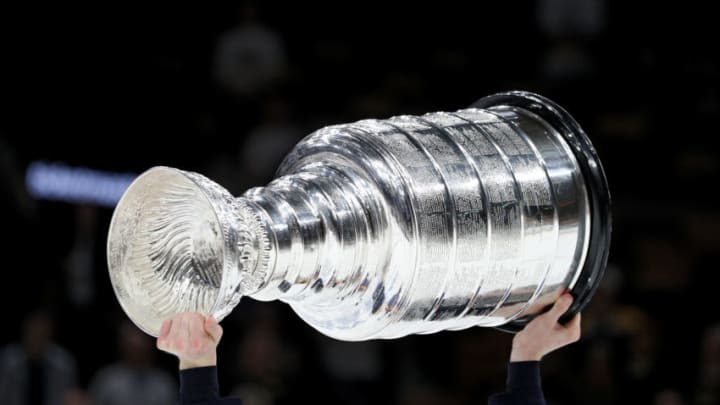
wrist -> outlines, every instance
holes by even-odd
[[[535,361],[540,361],[543,357],[542,353],[536,351],[519,348],[513,347],[511,351],[510,360],[512,362]]]
[[[196,359],[187,359],[179,358],[179,369],[184,370],[194,368],[207,367],[216,366],[217,364],[216,356],[210,356],[206,358]]]

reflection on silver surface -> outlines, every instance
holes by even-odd
[[[498,104],[487,109],[471,108],[455,112],[362,121],[323,128],[306,137],[288,154],[270,185],[250,189],[236,199],[216,184],[198,174],[165,167],[151,168],[132,184],[115,210],[108,240],[108,258],[111,279],[121,305],[133,321],[146,332],[157,335],[161,321],[180,311],[196,311],[224,318],[244,295],[260,300],[281,300],[289,304],[305,321],[326,335],[345,340],[388,338],[476,326],[498,326],[537,313],[576,283],[588,252],[591,218],[588,191],[573,150],[557,129],[528,109]]]

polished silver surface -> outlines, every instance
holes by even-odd
[[[476,326],[497,326],[536,314],[576,283],[589,249],[591,210],[585,183],[573,151],[558,130],[530,110],[504,104],[484,109],[472,108],[451,112],[362,121],[323,128],[306,137],[287,156],[271,184],[249,190],[241,197],[233,198],[218,185],[198,174],[165,167],[151,168],[131,185],[115,210],[108,239],[108,260],[111,280],[120,303],[131,319],[146,332],[157,336],[161,321],[181,311],[196,311],[223,319],[244,295],[260,300],[281,300],[289,304],[305,321],[326,335],[345,340],[388,338]]]

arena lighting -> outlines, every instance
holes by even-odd
[[[25,177],[26,189],[34,198],[72,203],[93,204],[105,207],[115,207],[120,198],[137,175],[129,173],[120,173],[96,170],[83,167],[74,167],[61,163],[55,162],[35,161],[28,166]]]

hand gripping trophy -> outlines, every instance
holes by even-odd
[[[266,186],[253,188],[236,198],[203,175],[167,167],[155,167],[140,175],[125,192],[113,215],[107,246],[110,279],[121,306],[138,327],[156,337],[162,321],[180,312],[196,312],[222,319],[236,306],[242,296],[287,302],[302,319],[327,336],[350,341],[396,337],[481,326],[517,331],[569,288],[575,299],[566,320],[586,306],[599,283],[607,261],[611,229],[610,198],[603,169],[591,143],[574,119],[562,108],[546,98],[528,92],[509,92],[483,98],[468,109],[323,127],[299,142],[283,161],[274,180]]]

